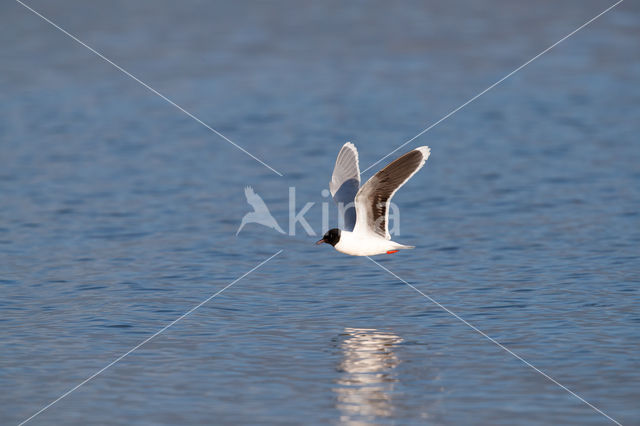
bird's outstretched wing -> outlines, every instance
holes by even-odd
[[[389,240],[390,236],[388,229],[389,203],[395,192],[415,174],[425,163],[430,154],[430,147],[423,146],[409,152],[392,162],[369,179],[359,190],[355,198],[357,219],[354,232],[363,232],[374,233],[384,237]]]
[[[329,186],[332,197],[338,206],[342,205],[344,213],[344,229],[350,232],[354,228],[356,221],[356,210],[354,206],[347,206],[351,203],[353,203],[359,188],[360,182],[360,176],[358,160],[358,153],[355,147],[350,141],[343,145],[338,155],[334,168],[331,181]]]
[[[270,215],[269,211],[266,205],[262,199],[259,195],[255,193],[251,186],[247,186],[245,189],[245,194],[247,201],[253,208],[256,213],[262,213],[266,212]]]

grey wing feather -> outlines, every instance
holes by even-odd
[[[353,230],[356,220],[356,212],[354,202],[360,183],[360,174],[358,160],[358,153],[355,147],[351,142],[347,142],[343,146],[340,151],[337,158],[329,186],[332,197],[344,215],[342,219],[344,224],[343,229],[349,231]]]
[[[365,232],[377,234],[389,240],[390,236],[388,230],[389,202],[397,190],[402,186],[424,165],[430,154],[430,147],[423,146],[410,151],[397,159],[378,172],[365,183],[358,192],[355,199],[356,201],[357,221],[354,232]]]

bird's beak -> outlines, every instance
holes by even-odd
[[[323,243],[324,243],[324,239],[321,239],[319,240],[314,244],[319,245]]]

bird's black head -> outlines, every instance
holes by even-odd
[[[324,235],[322,239],[316,242],[316,244],[320,244],[325,243],[330,244],[334,246],[339,242],[341,233],[340,229],[336,228],[327,231]]]

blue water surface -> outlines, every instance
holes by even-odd
[[[0,17],[0,424],[20,423],[278,251],[283,252],[37,416],[29,424],[483,424],[608,424],[608,419],[434,303],[433,299],[622,424],[640,424],[640,321],[638,287],[640,280],[640,48],[640,6],[627,0],[364,174],[365,179],[395,156],[419,145],[430,145],[433,153],[426,166],[394,197],[401,213],[398,241],[418,248],[374,259],[433,300],[428,299],[366,258],[343,256],[327,246],[314,246],[322,227],[323,196],[339,146],[350,139],[358,146],[362,170],[611,5],[601,0],[530,3],[525,1],[443,2],[281,2],[127,1],[97,2],[33,0],[26,3],[283,174],[279,176],[127,76],[18,3],[3,2]],[[291,236],[251,223],[235,236],[243,215],[252,209],[245,201],[244,186],[253,186],[284,230],[289,231],[289,187],[296,188],[295,211],[313,201],[306,218],[316,235],[308,235],[299,223]]]

